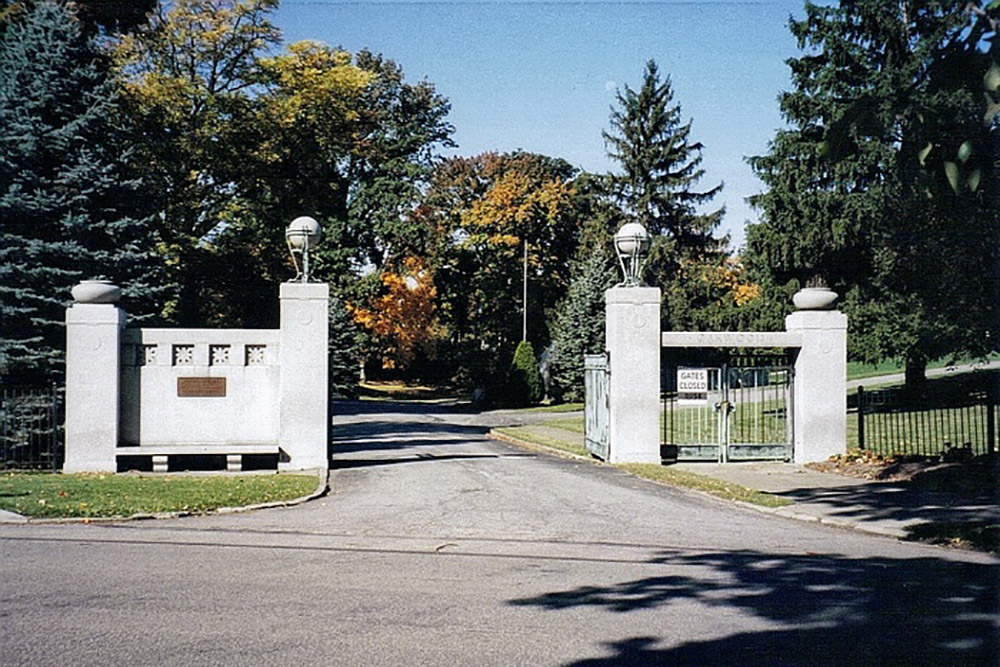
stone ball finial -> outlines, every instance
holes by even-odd
[[[71,293],[75,302],[81,304],[115,304],[119,301],[121,294],[121,289],[109,280],[83,280],[71,289]]]

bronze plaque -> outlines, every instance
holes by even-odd
[[[181,377],[177,379],[177,397],[226,397],[226,378],[200,377]]]

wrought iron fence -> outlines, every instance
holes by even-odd
[[[59,470],[63,463],[63,450],[62,405],[60,388],[54,385],[46,387],[0,387],[0,465],[8,469],[36,469]]]
[[[955,378],[949,382],[937,381],[927,388],[896,387],[869,391],[860,386],[857,395],[852,402],[857,414],[857,443],[859,448],[884,455],[969,456],[995,452],[997,444],[996,426],[998,407],[997,374],[985,374],[981,377]]]

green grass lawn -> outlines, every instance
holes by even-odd
[[[110,517],[125,517],[137,514],[168,512],[205,512],[221,508],[292,500],[312,493],[318,486],[317,476],[274,474],[264,475],[208,476],[81,474],[54,474],[9,472],[0,474],[0,508],[29,517],[48,518],[78,517],[85,518]]]

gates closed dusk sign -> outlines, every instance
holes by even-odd
[[[708,404],[708,369],[702,368],[678,368],[677,373],[677,382],[678,402],[682,404]]]

